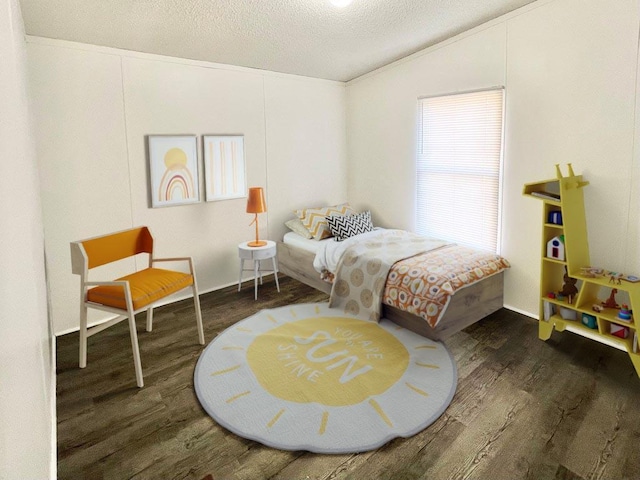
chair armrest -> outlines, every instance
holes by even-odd
[[[167,262],[182,261],[186,261],[190,262],[192,261],[192,257],[175,257],[173,258],[154,258],[150,261],[153,263],[158,262]]]
[[[131,306],[131,309],[133,309],[129,281],[123,280],[117,281],[87,281],[83,283],[83,287],[100,286],[118,286],[122,287],[125,298],[126,303]],[[85,290],[84,297],[84,301],[87,301],[87,294]]]
[[[85,286],[122,286],[126,288],[128,288],[129,282],[127,281],[87,281],[82,284]]]
[[[192,257],[174,257],[172,258],[152,258],[151,260],[151,264],[158,262],[173,262],[184,261],[188,262],[190,272],[193,276],[194,272],[193,261]]]

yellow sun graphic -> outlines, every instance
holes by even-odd
[[[361,451],[378,446],[397,436],[408,436],[422,429],[443,412],[455,392],[455,364],[444,346],[421,337],[383,319],[380,324],[350,316],[322,304],[304,304],[263,311],[226,330],[203,353],[196,368],[196,391],[202,405],[219,423],[240,435],[283,449],[303,449],[320,452]]]
[[[164,162],[167,169],[175,169],[184,168],[187,164],[187,156],[185,152],[181,148],[172,148],[167,151],[164,157]]]

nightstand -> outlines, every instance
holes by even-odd
[[[254,272],[254,299],[257,300],[258,284],[258,276],[260,280],[260,284],[262,284],[262,272],[273,272],[278,293],[280,292],[277,271],[276,257],[277,255],[276,242],[268,240],[266,246],[254,247],[248,246],[248,242],[243,242],[238,245],[238,254],[241,261],[240,266],[238,291],[241,291],[242,275],[243,271],[250,271]],[[266,260],[268,259],[272,260],[273,269],[262,270],[261,266],[261,260]],[[244,264],[245,260],[251,260],[254,262],[253,269],[244,269]]]

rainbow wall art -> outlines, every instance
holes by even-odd
[[[199,201],[199,189],[197,157],[197,145],[195,136],[168,136],[159,135],[148,137],[149,141],[150,174],[151,182],[151,201],[152,207],[159,207],[194,203]]]

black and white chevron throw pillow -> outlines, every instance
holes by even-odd
[[[327,216],[326,220],[331,232],[334,237],[335,241],[342,241],[353,236],[371,231],[374,229],[371,219],[371,214],[369,210],[358,214],[342,216]]]

